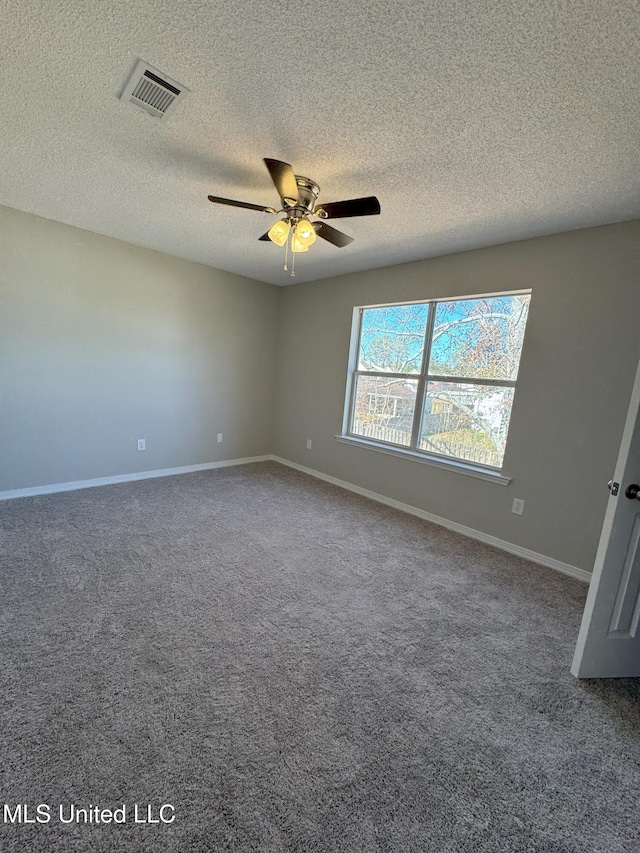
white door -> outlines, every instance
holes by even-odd
[[[639,364],[613,480],[610,484],[611,493],[608,504],[571,671],[577,678],[629,677],[640,676],[640,388],[640,368]]]

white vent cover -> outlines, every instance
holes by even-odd
[[[162,118],[166,116],[183,97],[190,91],[166,75],[141,60],[139,60],[119,99],[134,104],[154,116]]]

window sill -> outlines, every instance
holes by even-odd
[[[364,439],[352,436],[336,435],[335,439],[339,442],[396,457],[448,470],[460,474],[504,486],[509,486],[512,478],[506,477],[500,473],[477,467],[472,464],[456,460],[446,460],[431,456],[416,453],[412,451],[384,445]]]

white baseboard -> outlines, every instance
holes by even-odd
[[[428,521],[510,553],[555,570],[589,584],[592,574],[582,569],[482,532],[438,516],[428,512],[334,477],[275,455],[270,457],[274,461],[360,495]]]
[[[262,455],[258,456],[119,475],[79,481],[53,484],[0,492],[0,501],[48,494],[161,477],[267,461],[274,461],[329,483],[464,535],[544,566],[551,568],[584,582],[589,582],[592,574],[582,569],[438,516],[423,510],[331,476],[275,455]]]
[[[272,460],[272,455],[259,456],[205,463],[112,476],[80,481],[61,483],[32,487],[0,492],[0,501],[48,494],[141,480],[175,475]]]

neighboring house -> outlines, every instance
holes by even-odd
[[[421,433],[425,437],[462,430],[485,432],[496,445],[496,449],[503,448],[509,422],[509,409],[505,410],[503,393],[492,388],[480,394],[474,389],[433,382],[424,399],[422,428]],[[415,399],[415,380],[390,379],[382,382],[379,378],[362,376],[359,381],[356,402],[357,421],[362,425],[407,432],[407,442],[410,436]]]

